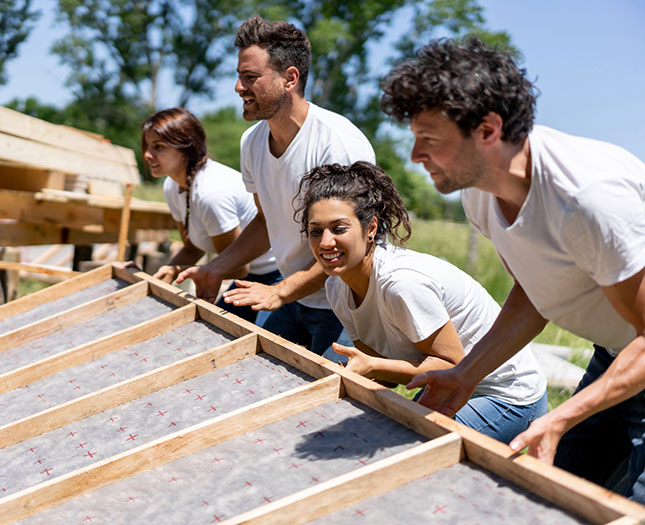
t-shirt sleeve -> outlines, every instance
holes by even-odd
[[[382,299],[385,305],[384,309],[393,325],[397,327],[411,342],[416,343],[426,339],[449,321],[450,317],[440,298],[440,285],[431,281],[427,276],[413,270],[405,269],[396,270],[382,289]]]
[[[251,153],[252,147],[250,143],[251,141],[247,130],[242,136],[240,144],[240,170],[244,184],[248,193],[257,193],[255,186],[255,183],[251,167]]]
[[[332,310],[343,326],[352,342],[360,339],[347,303],[346,285],[338,278],[334,277],[329,277],[325,283],[325,290],[327,298]]]
[[[169,208],[171,215],[174,220],[178,222],[182,222],[182,218],[179,212],[179,196],[177,192],[177,188],[173,181],[168,176],[163,185],[164,197]],[[184,207],[185,205],[185,196],[184,198]]]
[[[230,231],[237,227],[240,223],[236,201],[236,196],[233,194],[220,194],[213,192],[201,197],[199,209],[200,219],[205,228],[208,235],[213,237]]]
[[[586,271],[593,280],[601,286],[608,286],[621,282],[637,273],[645,266],[645,208],[642,197],[635,189],[625,185],[615,184],[604,184],[602,188],[597,185],[579,194],[569,207],[562,227],[563,243],[578,267]]]

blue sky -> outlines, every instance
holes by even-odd
[[[612,142],[625,147],[645,162],[645,17],[645,0],[480,0],[489,29],[507,31],[524,56],[523,65],[539,89],[537,123],[551,126],[566,132]],[[63,84],[68,73],[49,52],[52,42],[63,35],[54,25],[52,10],[54,0],[36,0],[35,5],[44,11],[44,15],[21,50],[18,58],[8,64],[9,84],[0,87],[0,104],[14,97],[34,96],[44,102],[62,106],[70,98]],[[239,105],[231,81],[218,89],[218,104]],[[162,92],[162,104],[173,105],[176,101],[172,92]],[[192,109],[197,112],[215,107],[207,104]]]

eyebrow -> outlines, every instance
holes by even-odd
[[[341,217],[330,221],[330,224],[335,224],[344,221],[350,221],[352,220],[348,217]],[[309,225],[318,225],[322,224],[321,222],[313,221],[309,220]]]

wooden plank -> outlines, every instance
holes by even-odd
[[[316,378],[325,377],[335,372],[345,370],[339,366],[333,367],[330,370],[326,365],[335,365],[332,362],[310,351],[305,348],[290,342],[272,333],[262,329],[257,329],[261,347],[265,352]]]
[[[118,254],[117,259],[120,263],[124,261],[125,251],[127,243],[128,231],[130,224],[130,208],[133,188],[132,184],[127,184],[123,207],[121,214],[121,218],[119,230],[118,249]]]
[[[39,320],[0,336],[0,352],[8,350],[15,346],[25,344],[99,314],[125,305],[148,296],[148,283],[142,282],[117,291],[65,311],[54,314],[44,319]]]
[[[4,498],[0,500],[0,521],[4,523],[24,518],[32,514],[113,482],[159,466],[221,442],[323,404],[337,400],[340,395],[341,382],[339,376],[330,376],[218,417],[211,419],[104,460],[93,465],[53,479]]]
[[[194,303],[197,307],[200,318],[209,323],[236,337],[240,337],[249,333],[256,333],[259,327],[220,308],[212,304],[202,300],[195,300]]]
[[[463,455],[462,443],[459,434],[451,433],[431,441],[319,484],[253,510],[239,515],[223,522],[228,525],[239,524],[299,524],[308,522],[370,497],[376,496],[441,469],[458,463]]]
[[[227,365],[257,352],[257,336],[253,334],[187,358],[118,383],[18,420],[0,427],[0,449],[55,429],[75,421],[144,396],[172,385],[208,372],[215,368]]]
[[[52,225],[17,223],[2,223],[0,227],[0,246],[26,246],[62,244],[86,245],[104,243],[114,243],[118,240],[116,232],[104,232],[100,233],[66,228],[56,225]],[[131,234],[130,242],[146,238],[138,231]]]
[[[109,279],[112,277],[112,267],[108,265],[96,269],[78,276],[72,280],[59,283],[52,286],[16,300],[10,304],[0,306],[0,319],[5,319],[23,313],[36,307],[43,303],[50,302]]]
[[[22,386],[53,375],[61,371],[98,358],[127,346],[141,342],[177,328],[195,320],[197,316],[196,306],[190,304],[181,308],[107,336],[59,353],[7,372],[0,374],[0,394],[13,390]]]
[[[99,159],[120,164],[127,166],[136,173],[136,180],[132,181],[128,180],[123,182],[131,182],[138,184],[138,171],[136,167],[136,159],[134,153],[131,149],[114,145],[104,139],[83,132],[70,127],[53,124],[0,106],[0,132],[32,141],[41,143],[61,149],[77,152],[90,157],[93,162]],[[113,176],[107,180],[114,180]],[[86,173],[93,173],[91,170]]]
[[[0,217],[18,220],[22,222],[34,224],[52,225],[77,229],[83,229],[90,226],[99,231],[103,231],[104,213],[101,208],[90,206],[84,203],[60,202],[50,202],[35,198],[39,194],[28,192],[2,189],[0,193]]]
[[[642,525],[643,521],[632,517],[627,516],[623,516],[625,517],[622,517],[607,523],[604,525]]]
[[[0,269],[16,271],[23,271],[35,273],[40,273],[48,275],[62,276],[67,278],[74,277],[82,273],[61,268],[27,263],[19,263],[8,261],[0,261]]]
[[[0,150],[2,159],[31,167],[60,171],[73,174],[91,174],[96,177],[111,180],[115,180],[125,183],[140,184],[139,174],[135,166],[130,165],[117,161],[118,157],[110,159],[103,159],[99,161],[88,154],[59,148],[51,145],[0,133]]]

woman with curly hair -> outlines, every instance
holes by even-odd
[[[306,174],[301,181],[296,215],[316,259],[329,277],[326,282],[326,293],[333,310],[354,342],[355,349],[334,343],[334,350],[348,357],[347,368],[379,382],[405,384],[416,375],[425,371],[450,368],[456,365],[488,329],[499,312],[499,306],[474,279],[446,261],[401,247],[410,235],[409,219],[401,199],[390,178],[378,167],[366,162],[357,162],[350,166],[328,165],[319,167]],[[547,410],[546,379],[539,369],[530,349],[525,348],[509,361],[483,379],[477,386],[468,404],[455,415],[456,420],[481,432],[506,443]]]

